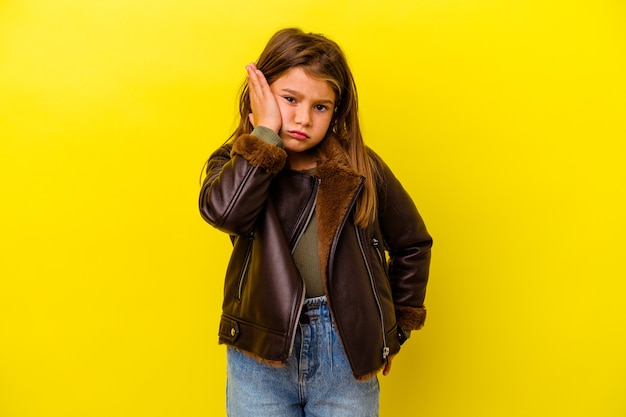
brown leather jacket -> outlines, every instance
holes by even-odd
[[[199,201],[201,215],[207,222],[232,236],[233,249],[225,280],[223,311],[219,329],[219,341],[247,352],[266,362],[284,363],[291,352],[305,293],[304,285],[292,257],[292,251],[314,207],[318,218],[319,255],[325,292],[332,316],[356,378],[366,378],[384,367],[388,357],[399,352],[398,326],[405,330],[419,329],[424,323],[426,312],[423,305],[428,276],[432,240],[412,200],[385,164],[372,152],[372,157],[381,165],[382,179],[377,187],[379,212],[378,221],[364,229],[355,226],[352,219],[356,199],[363,186],[363,178],[351,169],[334,138],[327,138],[319,145],[316,175],[311,176],[285,169],[286,152],[251,135],[242,135],[232,144],[223,145],[210,157]]]

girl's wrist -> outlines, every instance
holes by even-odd
[[[270,128],[262,125],[257,125],[250,134],[257,137],[269,144],[283,148],[283,144],[281,139],[277,132]]]

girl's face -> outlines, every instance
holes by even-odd
[[[320,143],[324,138],[331,122],[333,116],[335,101],[335,94],[329,82],[311,77],[301,67],[294,67],[286,72],[271,84],[270,88],[278,103],[282,120],[282,125],[279,133],[288,155],[300,153],[310,150]]]

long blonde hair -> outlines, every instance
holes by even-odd
[[[336,137],[353,169],[365,178],[364,188],[356,204],[355,223],[363,228],[375,219],[377,208],[376,185],[377,170],[363,141],[358,116],[358,99],[356,86],[345,56],[339,46],[333,41],[320,34],[306,33],[297,28],[282,29],[274,34],[267,44],[256,63],[257,68],[263,73],[270,85],[288,70],[294,67],[300,67],[311,76],[330,82],[336,96],[335,108],[329,131]],[[252,131],[253,127],[248,116],[251,110],[248,85],[245,81],[241,90],[239,101],[240,123],[231,136],[230,140]]]

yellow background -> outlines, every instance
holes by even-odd
[[[621,0],[516,0],[292,1],[2,0],[0,8],[0,417],[186,417],[224,415],[224,350],[216,340],[223,274],[230,248],[228,238],[201,221],[197,210],[198,178],[204,160],[231,132],[244,65],[257,57],[271,33],[290,25],[329,35],[344,48],[358,82],[366,141],[387,160],[415,199],[435,238],[427,326],[410,340],[382,384],[381,416],[569,416],[626,416],[625,222],[626,4]]]

